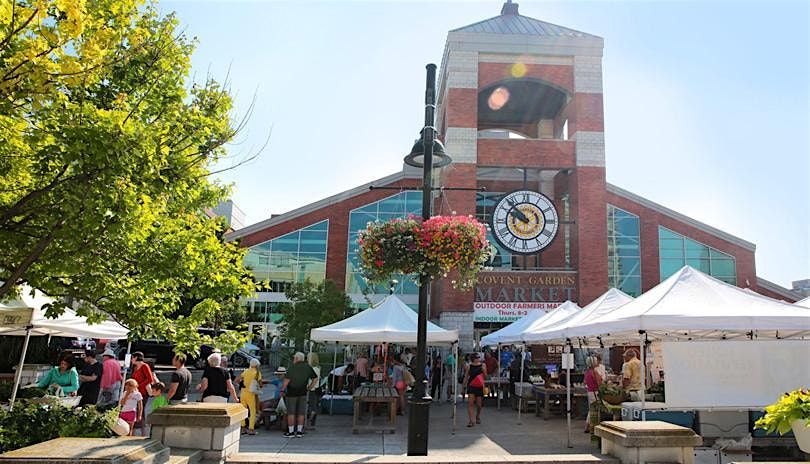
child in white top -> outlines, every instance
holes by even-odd
[[[133,435],[135,422],[141,421],[143,414],[143,398],[141,394],[138,390],[138,383],[135,379],[130,379],[125,382],[125,392],[123,397],[120,402],[121,410],[119,417],[126,421],[129,425],[129,436]]]

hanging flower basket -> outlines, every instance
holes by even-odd
[[[470,289],[477,282],[477,275],[491,257],[491,248],[486,238],[486,227],[471,216],[436,216],[424,221],[414,217],[406,219],[395,219],[385,222],[370,223],[365,231],[360,233],[360,262],[364,277],[372,283],[386,283],[392,274],[417,274],[431,278],[443,277],[453,270],[458,271],[460,278],[451,282],[455,288]]]

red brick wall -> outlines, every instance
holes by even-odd
[[[575,116],[574,121],[569,120],[569,137],[572,137],[577,130],[603,132],[604,128],[603,101],[603,95],[600,93],[576,93],[573,100],[569,105],[573,104],[575,107]]]
[[[793,298],[789,298],[760,286],[752,286],[751,289],[762,295],[778,300],[783,300],[789,303],[794,303],[799,300]]]
[[[533,78],[542,80],[556,85],[572,93],[574,88],[574,73],[573,66],[569,65],[559,65],[527,64],[524,78]],[[516,78],[512,75],[512,64],[478,62],[478,88],[481,89],[499,81]]]
[[[349,212],[354,209],[398,193],[394,190],[371,190],[345,200],[275,225],[241,238],[241,246],[248,247],[261,243],[327,219],[329,220],[329,228],[327,252],[326,277],[335,281],[341,289],[345,284],[347,249],[348,251],[348,230]],[[421,180],[411,179],[405,179],[388,186],[405,186],[416,187],[421,184]]]
[[[478,158],[478,164],[482,166],[505,166],[528,167],[569,168],[575,165],[574,155],[575,151],[575,142],[571,141],[549,140],[496,139],[495,139],[479,139],[477,144]]]
[[[478,93],[476,89],[460,88],[449,88],[445,105],[446,111],[446,127],[452,127],[477,128],[477,103]]]
[[[658,229],[659,225],[732,256],[736,258],[737,285],[744,288],[749,286],[756,289],[756,273],[754,252],[699,229],[674,219],[659,212],[645,207],[633,201],[612,193],[607,193],[607,203],[628,211],[639,216],[640,227],[642,286],[642,291],[646,291],[660,283],[659,250]]]
[[[578,167],[571,176],[572,188],[572,218],[577,223],[572,227],[573,232],[572,261],[578,270],[579,284],[579,305],[584,307],[608,289],[607,241],[605,171],[602,167]]]

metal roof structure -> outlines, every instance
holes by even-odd
[[[449,31],[452,32],[526,35],[556,37],[569,37],[596,38],[597,36],[521,15],[518,12],[518,5],[508,0],[503,7],[500,15],[459,28]]]

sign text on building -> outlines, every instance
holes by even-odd
[[[475,302],[510,302],[523,303],[546,302],[562,302],[576,299],[576,273],[538,271],[530,273],[498,272],[480,273],[474,296]]]
[[[521,302],[476,302],[473,304],[474,312],[474,322],[512,322],[517,320],[526,315],[531,311],[549,311],[559,306],[560,302],[531,302],[527,303]]]

